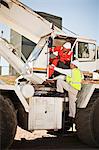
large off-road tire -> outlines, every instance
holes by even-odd
[[[99,93],[95,93],[92,97],[90,101],[90,102],[87,107],[83,109],[79,109],[77,112],[76,117],[76,125],[77,133],[79,138],[82,142],[91,146],[95,146],[99,147]]]
[[[11,99],[5,98],[4,97],[0,95],[0,135],[1,149],[3,150],[8,148],[12,143],[14,139],[16,131],[17,123],[16,115],[14,107],[11,101],[9,100]]]

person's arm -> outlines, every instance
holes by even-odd
[[[56,46],[53,51],[56,52],[56,51],[59,52],[62,50],[62,46]]]
[[[67,75],[71,77],[71,73],[72,75],[71,70],[72,69],[65,69],[59,68],[54,66],[54,70],[63,74]]]
[[[53,53],[54,52],[58,52],[59,53],[61,51],[62,47],[60,46],[55,46],[57,47],[49,48],[49,52]]]

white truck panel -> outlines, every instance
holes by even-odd
[[[30,101],[29,99],[29,108],[30,106],[29,113],[29,130],[40,129],[60,129],[62,126],[62,103],[64,99],[63,98],[49,97],[33,97],[33,99],[32,97]]]
[[[77,102],[77,107],[80,108],[86,108],[87,105],[90,100],[91,97],[95,89],[99,89],[99,84],[88,84],[83,86],[81,91],[78,93]]]
[[[96,70],[99,70],[99,57],[96,61]]]
[[[99,69],[99,61],[96,60],[92,61],[87,61],[89,60],[85,61],[85,58],[83,63],[82,61],[78,63],[81,65],[79,65],[80,67],[79,68],[83,71],[87,71],[92,72]],[[80,61],[80,60],[79,59],[79,61]],[[97,66],[97,67],[96,68],[96,66]]]

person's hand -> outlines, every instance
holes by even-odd
[[[48,66],[49,69],[54,70],[55,66],[55,65],[52,64]]]
[[[54,48],[49,48],[49,52],[52,53],[54,52]]]
[[[54,63],[53,65],[52,63],[51,66],[54,70],[55,66]]]

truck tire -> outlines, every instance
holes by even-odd
[[[83,109],[79,109],[77,112],[75,122],[76,124],[77,134],[79,138],[82,142],[91,146],[99,147],[99,94],[96,94],[94,97],[93,95],[90,101],[90,102],[87,107]]]
[[[9,100],[11,99],[5,98],[4,97],[0,95],[0,135],[1,149],[7,149],[12,143],[14,139],[16,131],[17,126],[17,122],[15,110],[13,105],[11,101]]]

